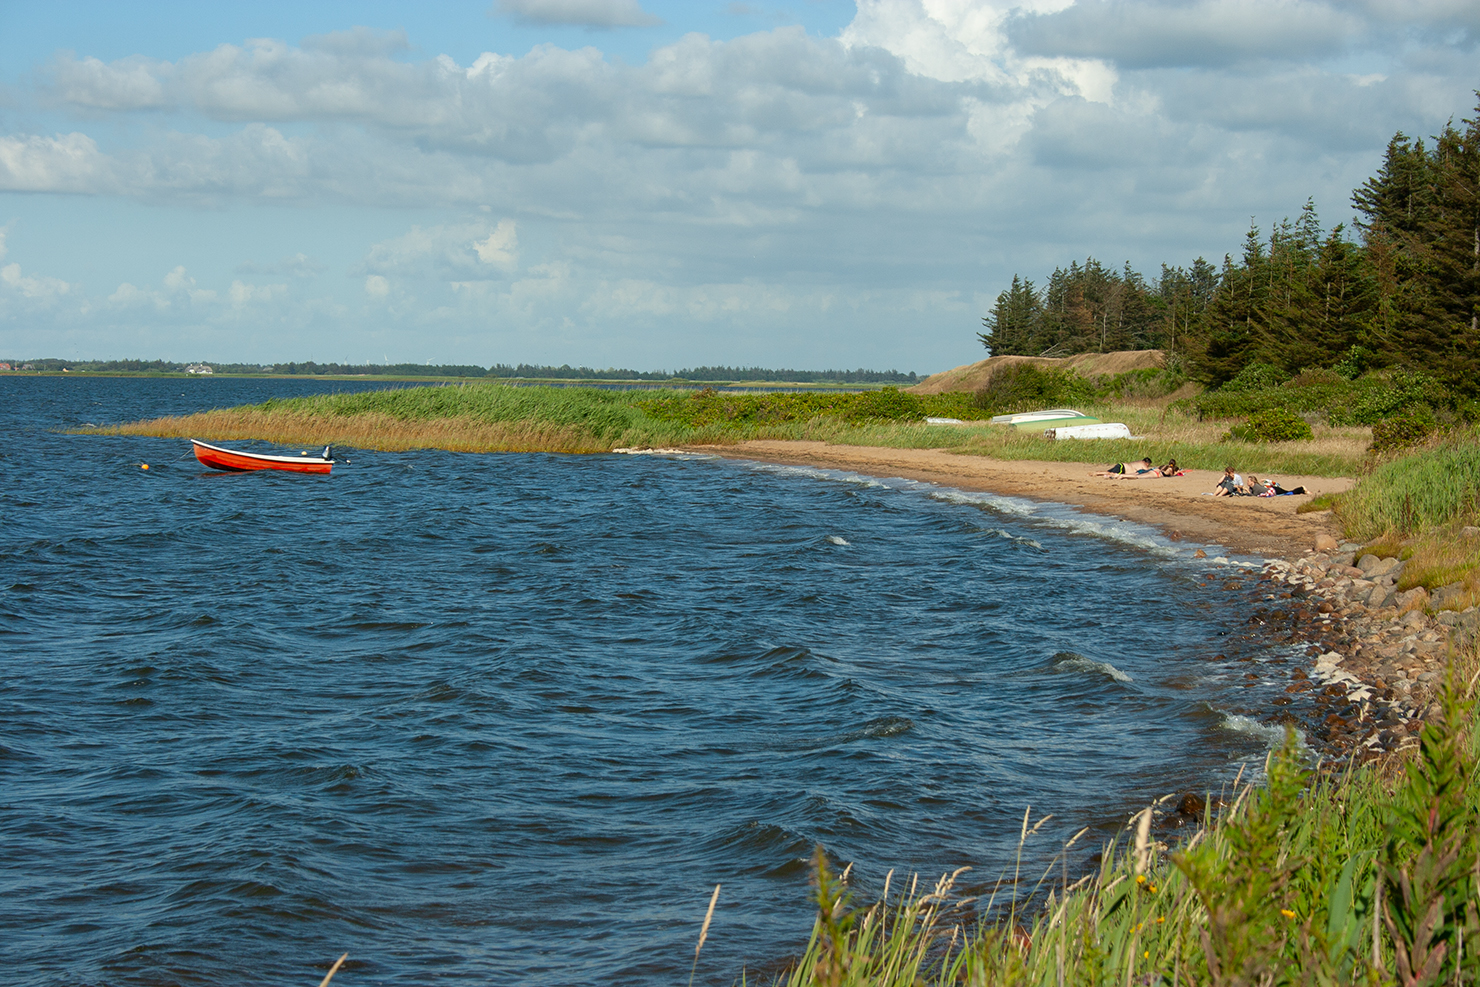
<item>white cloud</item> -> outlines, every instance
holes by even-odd
[[[158,312],[171,311],[180,301],[189,305],[209,305],[217,300],[219,294],[213,289],[197,288],[195,279],[189,275],[182,264],[167,273],[161,280],[163,290],[140,288],[128,282],[123,282],[107,299],[108,303],[117,308],[151,307]]]
[[[474,241],[473,247],[480,261],[510,272],[517,264],[517,226],[513,220],[503,219],[498,224],[494,231],[481,241]]]
[[[390,283],[385,277],[378,275],[370,275],[365,278],[364,287],[365,293],[372,298],[385,298],[390,292]]]
[[[105,158],[98,150],[96,142],[90,137],[78,131],[50,138],[37,135],[0,136],[0,190],[26,192],[102,192],[110,190],[114,184]]]
[[[288,287],[284,284],[252,285],[239,280],[234,280],[226,294],[232,306],[239,309],[249,305],[270,303],[286,293]]]
[[[599,28],[634,27],[653,26],[663,23],[661,19],[643,10],[637,0],[498,0],[494,9],[498,13],[512,17],[521,22],[533,24],[565,24]]]
[[[403,235],[376,243],[369,250],[364,262],[365,269],[377,272],[458,280],[473,280],[490,277],[497,272],[510,273],[516,268],[518,260],[517,223],[511,219],[501,219],[491,229],[486,221],[424,227],[415,226]]]
[[[0,268],[0,288],[6,293],[42,305],[50,305],[64,296],[74,292],[77,286],[58,278],[45,276],[37,277],[24,275],[20,263],[11,263]]]

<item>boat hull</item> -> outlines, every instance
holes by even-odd
[[[1088,416],[1079,415],[1072,417],[1053,418],[1039,419],[1013,423],[1008,426],[1016,431],[1025,431],[1034,432],[1042,430],[1063,427],[1091,425],[1098,424],[1101,420]]]
[[[1092,423],[1045,429],[1045,434],[1048,438],[1057,440],[1070,439],[1128,439],[1133,438],[1127,425],[1123,423]]]
[[[1044,421],[1074,418],[1088,418],[1084,414],[1074,409],[1064,408],[1058,408],[1027,412],[1022,412],[995,416],[990,419],[991,424],[1019,425],[1024,424],[1030,424]]]
[[[268,469],[299,473],[330,474],[334,460],[316,457],[302,456],[298,457],[266,455],[229,450],[192,439],[192,448],[196,457],[203,465],[216,470],[242,472]]]

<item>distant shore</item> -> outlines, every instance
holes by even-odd
[[[1081,463],[997,459],[932,450],[837,445],[814,441],[753,440],[732,445],[699,446],[694,448],[728,458],[852,470],[876,476],[900,476],[965,489],[1075,505],[1090,511],[1157,527],[1171,538],[1223,545],[1233,552],[1292,560],[1312,551],[1320,534],[1341,540],[1340,528],[1330,512],[1295,513],[1310,497],[1207,497],[1222,475],[1209,470],[1191,470],[1186,476],[1155,479],[1111,479],[1088,476],[1094,467]],[[1343,492],[1354,483],[1350,478],[1282,475],[1276,477],[1285,488],[1303,486],[1314,495]]]

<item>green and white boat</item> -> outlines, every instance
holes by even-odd
[[[1101,421],[1074,409],[1058,408],[1038,411],[996,416],[991,419],[992,424],[1000,424],[1020,430],[1037,430],[1067,426],[1095,424]]]

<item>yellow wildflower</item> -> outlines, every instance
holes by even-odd
[[[1281,914],[1288,919],[1292,919],[1295,917],[1295,913],[1293,910],[1285,909],[1281,909]]]

